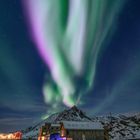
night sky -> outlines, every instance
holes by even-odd
[[[53,101],[48,104],[45,101],[42,90],[47,78],[45,77],[50,77],[50,70],[41,57],[30,35],[23,6],[20,0],[0,0],[0,132],[7,132],[20,129],[25,128],[34,123],[41,121],[44,115],[51,113],[50,109],[52,108]],[[115,31],[111,38],[101,50],[98,56],[94,81],[91,89],[85,94],[81,94],[80,99],[85,102],[78,105],[78,106],[90,115],[98,115],[111,113],[122,113],[140,111],[140,7],[140,0],[128,0],[124,5],[119,15],[118,21],[113,24]],[[52,113],[67,107],[62,103],[58,103],[57,106]],[[84,82],[79,81],[79,86],[83,90]],[[75,97],[78,97],[77,93]]]

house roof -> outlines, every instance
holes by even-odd
[[[64,121],[62,122],[63,124],[65,129],[70,129],[79,130],[77,129],[84,130],[103,130],[104,129],[102,125],[100,124],[102,123],[96,122],[84,122],[70,121]]]
[[[60,124],[51,124],[51,127],[60,127]]]

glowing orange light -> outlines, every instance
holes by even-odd
[[[22,133],[20,132],[16,132],[16,133],[2,134],[0,134],[0,139],[4,139],[9,140],[7,139],[12,140],[10,139],[15,140],[20,140],[22,137]]]
[[[38,137],[38,140],[46,140],[48,139],[44,136],[40,136],[42,137]]]

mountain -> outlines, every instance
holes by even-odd
[[[87,116],[79,109],[75,106],[73,106],[73,107],[67,110],[63,110],[65,111],[59,113],[57,117],[55,118],[53,122],[64,121],[92,121],[92,119]]]
[[[84,113],[79,109],[75,106],[74,106],[71,108],[58,113],[53,114],[46,119],[39,123],[33,126],[31,126],[24,130],[22,130],[23,134],[23,138],[27,139],[27,138],[31,137],[32,138],[37,138],[39,130],[39,128],[47,122],[52,123],[58,122],[61,121],[91,121],[93,120],[89,117],[84,114],[86,113]]]
[[[121,140],[129,138],[134,138],[139,137],[140,139],[140,113],[130,113],[118,115],[99,116],[97,117],[91,118],[89,117],[79,109],[75,106],[74,106],[71,108],[58,113],[53,114],[43,121],[33,126],[29,127],[25,130],[21,131],[23,132],[23,139],[32,138],[37,138],[39,130],[39,128],[47,122],[51,122],[53,123],[61,121],[85,121],[98,122],[102,124],[103,126],[108,128],[110,137],[111,140]]]

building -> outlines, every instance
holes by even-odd
[[[71,138],[73,140],[94,140],[92,139],[97,140],[103,140],[108,139],[106,135],[106,139],[105,136],[105,131],[101,124],[96,122],[97,123],[93,122],[79,122],[67,121],[63,121],[61,125],[61,136],[68,137],[66,138]]]
[[[51,124],[49,123],[44,125],[40,130],[40,131],[39,135],[38,140],[107,140],[109,139],[108,132],[104,129],[100,123],[90,122],[86,122],[68,121],[63,121],[55,124]]]
[[[40,128],[39,137],[38,135],[38,140],[54,140],[52,139],[56,140],[59,139],[57,140],[62,140],[60,138],[62,137],[60,136],[61,130],[61,124],[59,123],[54,123],[56,124],[50,123],[46,123],[45,125]]]

